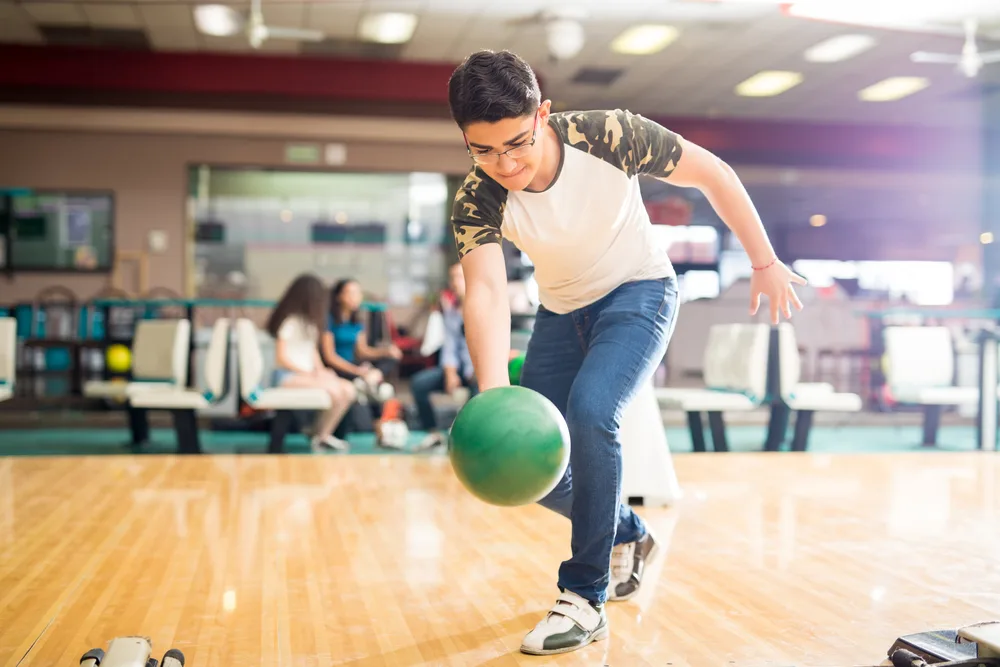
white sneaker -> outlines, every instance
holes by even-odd
[[[615,546],[612,551],[610,584],[608,590],[608,601],[623,601],[628,600],[638,594],[642,581],[642,577],[646,566],[656,555],[658,551],[658,546],[651,531],[647,532],[640,540]]]
[[[603,607],[599,610],[594,608],[587,600],[567,590],[559,596],[556,603],[548,613],[524,639],[521,648],[522,653],[534,655],[546,655],[570,652],[584,647],[595,641],[605,639],[609,632],[607,620]]]
[[[314,451],[322,451],[326,450],[345,451],[349,450],[349,443],[331,435],[322,439],[314,437],[311,441],[311,446]]]
[[[431,433],[424,437],[418,445],[413,448],[413,451],[426,451],[438,447],[447,445],[447,439],[445,435],[441,433]]]

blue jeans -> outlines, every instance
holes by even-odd
[[[613,545],[639,540],[647,531],[644,523],[621,498],[622,460],[619,433],[622,413],[641,385],[647,382],[663,357],[674,327],[679,300],[675,278],[625,283],[595,303],[560,316],[540,307],[526,354],[521,383],[549,398],[566,418],[571,440],[570,464],[562,480],[539,504],[572,520],[571,558],[560,565],[558,585],[598,604],[605,602],[610,578],[610,558]]]

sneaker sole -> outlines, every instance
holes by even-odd
[[[618,597],[608,596],[608,602],[622,602],[630,600],[636,596],[642,588],[642,585],[640,581],[640,585],[635,588],[636,589],[626,596]],[[644,575],[645,571],[650,563],[653,562],[659,551],[659,543],[655,542],[651,551],[650,551],[645,560],[643,570]]]
[[[540,656],[567,653],[584,648],[592,643],[606,639],[609,633],[609,628],[607,624],[604,627],[598,630],[585,642],[575,646],[571,646],[557,649],[535,649],[521,645],[521,652],[530,655],[536,655]]]

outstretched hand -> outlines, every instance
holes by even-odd
[[[767,296],[770,305],[771,319],[772,324],[777,325],[779,321],[779,310],[786,318],[791,319],[791,306],[794,305],[797,310],[801,311],[803,307],[793,288],[793,284],[807,285],[807,280],[792,271],[782,261],[776,261],[770,266],[761,270],[754,270],[750,280],[751,294],[750,314],[755,315],[759,308],[762,295]]]

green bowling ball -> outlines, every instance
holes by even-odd
[[[567,424],[555,405],[539,393],[523,387],[511,386],[489,389],[470,399],[458,413],[451,429],[449,455],[454,470],[459,480],[473,495],[487,503],[500,506],[516,506],[534,503],[547,495],[564,475],[570,459],[570,442]]]
[[[522,354],[515,357],[509,361],[508,366],[509,382],[513,385],[519,385],[523,366],[526,357]]]

